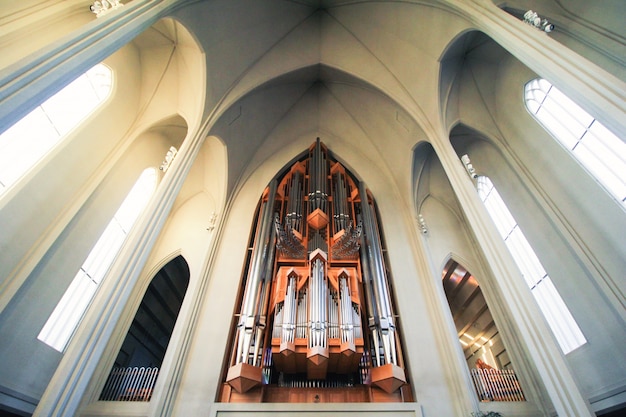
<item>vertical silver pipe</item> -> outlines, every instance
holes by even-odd
[[[293,324],[291,317],[292,317],[293,303],[294,290],[293,285],[293,277],[289,277],[288,280],[287,290],[284,301],[284,308],[282,328],[282,333],[281,342],[291,342],[290,334],[291,330],[290,325]]]
[[[252,359],[254,366],[261,366],[262,355],[260,350],[262,346],[267,319],[267,309],[269,305],[269,291],[273,276],[274,263],[274,259],[276,248],[276,228],[269,225],[269,240],[265,243],[266,251],[263,273],[261,280],[261,289],[260,293],[255,301],[255,312],[257,328],[256,329],[256,338],[254,347],[254,351]],[[273,203],[272,205],[272,213],[273,211]]]
[[[364,232],[361,236],[360,254],[362,270],[363,286],[367,306],[368,320],[368,325],[374,346],[374,353],[372,356],[373,366],[378,366],[382,365],[379,358],[380,352],[379,353],[378,334],[380,321],[379,308],[376,299],[372,282],[372,276],[369,259],[366,240]],[[366,198],[362,196],[361,199]]]
[[[342,321],[342,333],[346,333],[342,337],[342,342],[354,342],[353,326],[352,317],[352,303],[346,277],[340,277],[341,299]]]
[[[290,280],[290,304],[289,327],[289,342],[295,342],[295,326],[297,298],[296,283],[296,277],[291,275]]]
[[[296,321],[297,322],[296,327],[296,338],[301,338],[302,312],[302,307],[303,303],[301,299],[299,293],[297,296],[297,304],[298,302]]]
[[[272,180],[269,187],[268,199],[262,206],[262,210],[261,223],[258,228],[252,256],[252,260],[246,285],[238,327],[238,331],[240,340],[237,347],[237,353],[235,356],[235,363],[247,363],[251,344],[256,332],[256,317],[258,313],[258,307],[259,300],[263,291],[263,276],[267,266],[268,259],[273,251],[271,247],[272,225],[275,197],[277,186],[276,180]]]
[[[361,181],[359,188],[361,193],[363,224],[365,231],[366,250],[372,275],[372,282],[377,305],[379,307],[380,321],[378,328],[383,346],[383,350],[385,357],[385,362],[397,365],[397,358],[395,350],[395,327],[394,320],[391,308],[391,300],[386,280],[387,280],[383,262],[383,257],[381,245],[374,213],[368,201],[365,185]]]

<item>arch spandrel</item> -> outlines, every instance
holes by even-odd
[[[138,50],[141,63],[141,95],[138,114],[139,125],[149,125],[172,114],[180,114],[193,131],[201,125],[202,112],[206,95],[197,93],[206,89],[206,62],[201,44],[191,31],[180,20],[168,17],[161,19],[137,36],[132,42]]]

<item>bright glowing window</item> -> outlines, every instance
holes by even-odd
[[[77,126],[104,101],[110,95],[112,82],[112,71],[103,64],[98,64],[69,84],[0,135],[0,194],[18,180],[64,137],[67,133]]]
[[[127,196],[95,245],[38,336],[38,339],[59,351],[63,351],[76,329],[93,298],[97,289],[121,247],[129,231],[140,214],[143,210],[156,187],[157,179],[157,171],[153,168],[147,168],[141,175]]]
[[[525,99],[527,108],[546,130],[552,134],[562,145],[572,152],[574,156],[611,194],[626,206],[626,144],[590,115],[546,80],[538,78],[527,83],[525,87]]]
[[[477,180],[478,193],[483,201],[501,236],[505,242],[532,293],[555,336],[562,350],[566,354],[587,342],[585,338],[570,312],[521,230],[494,186],[487,176],[479,176]]]

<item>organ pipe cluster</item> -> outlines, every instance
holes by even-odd
[[[247,269],[241,306],[237,314],[226,380],[229,389],[240,393],[257,392],[260,384],[283,386],[279,382],[288,379],[291,387],[346,386],[343,381],[360,381],[390,394],[406,383],[397,327],[374,206],[364,184],[356,180],[330,153],[318,139],[301,158],[267,187],[261,201]]]

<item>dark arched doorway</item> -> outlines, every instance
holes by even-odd
[[[187,262],[179,255],[168,263],[155,275],[146,291],[118,354],[115,362],[99,400],[112,401],[149,401],[179,313],[189,282],[190,273]]]

